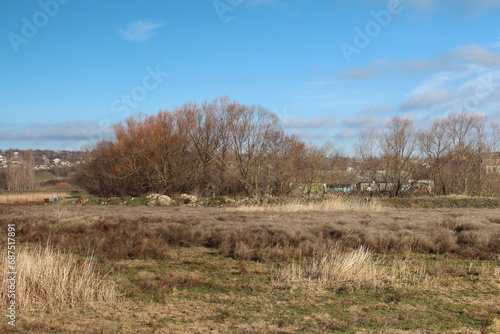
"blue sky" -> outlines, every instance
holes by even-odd
[[[278,114],[287,133],[300,135],[306,142],[321,143],[329,139],[350,154],[361,129],[384,128],[391,116],[410,117],[419,128],[426,128],[434,120],[450,113],[463,111],[487,115],[490,121],[500,122],[500,0],[357,0],[320,0],[316,1],[286,0],[128,0],[116,1],[49,0],[31,1],[5,0],[0,3],[0,148],[79,150],[81,146],[110,136],[109,126],[139,112],[151,114],[192,101],[198,103],[226,95],[244,104],[258,104]]]

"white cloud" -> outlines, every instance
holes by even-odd
[[[344,118],[341,125],[354,128],[380,128],[384,127],[387,123],[391,117],[381,117],[381,115],[386,115],[394,109],[388,105],[373,105],[363,109],[355,116],[349,116]]]
[[[335,134],[335,139],[350,139],[355,138],[359,136],[359,131],[355,131],[351,129],[347,128],[346,128]]]
[[[454,49],[451,53],[452,55],[456,55],[456,57],[466,62],[472,63],[488,67],[500,66],[500,53],[493,52],[480,45],[470,45],[466,46],[461,46]]]
[[[408,94],[409,96],[424,94],[430,91],[434,90],[447,83],[453,81],[464,78],[465,77],[484,72],[485,68],[481,66],[474,64],[467,64],[458,69],[450,71],[444,71],[434,74],[427,78]]]
[[[280,3],[280,1],[274,0],[242,0],[242,3],[253,6],[270,5],[272,5]]]
[[[445,82],[454,78],[459,78],[463,75],[467,75],[476,73],[483,71],[489,68],[500,66],[500,52],[492,51],[481,45],[474,44],[457,47],[445,53],[438,55],[431,59],[417,60],[410,60],[399,63],[385,59],[380,59],[373,62],[366,66],[349,69],[341,73],[339,77],[354,79],[364,79],[370,77],[381,75],[393,75],[422,74],[422,72],[431,72],[440,71],[427,79],[440,86],[441,81]]]
[[[480,15],[495,7],[499,7],[500,3],[498,0],[455,0],[451,1],[431,0],[407,0],[414,9],[429,13],[439,13],[441,12],[461,16],[469,16]]]
[[[322,132],[304,131],[286,131],[287,134],[291,135],[295,135],[303,139],[313,139],[311,140],[318,139],[331,139],[332,137],[333,136],[329,133]]]
[[[437,9],[437,1],[435,0],[413,0],[412,3],[413,6],[421,10],[429,11],[433,11]]]
[[[380,72],[372,68],[364,67],[366,68],[355,68],[344,71],[341,75],[341,76],[345,78],[358,79],[364,79],[372,77],[378,74]]]
[[[336,125],[335,116],[331,116],[327,118],[318,117],[311,119],[306,119],[290,118],[282,120],[283,128],[318,128],[333,127]]]
[[[156,33],[159,28],[165,25],[164,23],[157,21],[136,21],[128,26],[127,28],[123,29],[118,29],[119,32],[122,38],[126,40],[136,42],[145,41],[153,37]]]
[[[5,140],[87,140],[108,139],[112,137],[113,131],[110,127],[101,127],[90,123],[86,121],[76,121],[72,122],[62,122],[50,124],[31,124],[29,128],[18,131],[4,131],[0,132],[0,139]]]
[[[411,97],[400,106],[399,109],[401,111],[406,111],[418,109],[427,108],[450,101],[453,97],[453,94],[449,91],[442,89],[437,90],[433,91],[420,95]]]

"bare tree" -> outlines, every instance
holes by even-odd
[[[448,174],[447,169],[447,162],[452,143],[446,131],[444,123],[441,121],[435,121],[429,131],[420,132],[418,137],[421,151],[427,159],[430,170],[430,175],[434,182],[436,188],[440,190],[442,195],[447,195],[449,191],[447,179]]]
[[[360,168],[362,172],[362,176],[373,183],[376,187],[378,192],[381,192],[380,179],[378,176],[378,171],[382,169],[381,161],[380,142],[381,135],[374,129],[361,131],[358,142],[355,145],[355,150],[357,155],[361,160]]]
[[[269,166],[269,159],[277,150],[277,144],[282,135],[277,116],[263,108],[254,106],[250,107],[234,106],[236,108],[229,110],[228,129],[229,149],[231,153],[231,161],[221,161],[227,172],[242,184],[250,195],[254,197],[261,197],[264,193],[263,180]],[[235,168],[230,165],[233,163]]]
[[[7,154],[8,156],[9,162],[6,174],[6,185],[8,190],[33,190],[34,186],[34,172],[35,164],[34,159],[33,150],[29,150],[25,152],[24,156],[16,156],[12,150],[9,150]]]
[[[480,194],[482,186],[481,173],[482,154],[487,151],[484,131],[486,119],[484,116],[475,115],[462,112],[457,114],[451,114],[443,120],[444,129],[451,143],[451,147],[449,159],[449,166],[450,184],[455,193],[460,193],[465,195]]]
[[[416,169],[416,165],[414,161],[417,157],[418,153],[416,149],[417,145],[414,126],[411,120],[399,117],[394,117],[388,124],[388,131],[381,136],[380,145],[385,163],[386,177],[387,183],[392,185],[388,187],[389,196],[399,196],[405,189],[405,185],[409,184],[412,175]]]

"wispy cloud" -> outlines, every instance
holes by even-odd
[[[470,17],[471,16],[480,15],[484,13],[488,10],[500,6],[500,2],[497,0],[456,0],[452,1],[430,0],[411,0],[411,6],[417,10],[432,13],[437,13],[442,12],[460,16]]]
[[[481,45],[473,44],[469,45],[459,46],[447,52],[437,55],[431,59],[415,60],[409,60],[402,62],[396,62],[386,59],[379,59],[365,66],[348,69],[340,74],[341,78],[359,79],[360,80],[375,76],[388,75],[393,75],[397,76],[411,74],[417,74],[421,75],[424,72],[430,73],[434,72],[434,80],[438,77],[444,78],[445,76],[458,77],[471,71],[480,71],[495,67],[500,66],[500,52],[495,52]]]
[[[323,132],[303,131],[285,131],[288,133],[286,134],[295,135],[303,139],[315,140],[318,139],[332,139],[333,136],[329,133]]]
[[[455,55],[459,59],[463,60],[463,61],[480,65],[490,67],[500,66],[500,53],[493,52],[480,45],[476,45],[461,46],[454,49],[451,53],[451,55]]]
[[[242,3],[253,6],[272,5],[278,4],[282,2],[281,1],[275,0],[242,0]]]
[[[365,67],[363,68],[359,68],[349,69],[340,74],[342,75],[341,76],[345,78],[356,79],[364,79],[372,77],[378,74],[380,72],[379,71],[372,68]]]
[[[442,89],[437,90],[433,91],[420,95],[411,97],[400,106],[399,109],[401,111],[418,110],[417,109],[427,108],[450,101],[453,97],[453,93],[449,91]]]
[[[9,130],[5,131],[0,131],[0,139],[3,140],[81,140],[88,140],[107,139],[111,137],[113,132],[110,127],[101,127],[86,121],[75,121],[73,122],[62,122],[50,124],[29,124],[26,128],[22,129]]]
[[[334,136],[335,139],[350,139],[355,138],[359,136],[359,131],[351,130],[353,129],[346,128],[336,133]]]
[[[418,15],[422,15],[422,13],[433,14],[431,15],[443,13],[465,17],[480,15],[485,13],[489,10],[496,7],[500,7],[500,1],[496,0],[400,0],[399,2],[403,5],[408,7],[416,11]],[[330,0],[330,3],[334,4],[337,6],[343,5],[349,1],[344,0]],[[378,1],[376,0],[361,0],[367,3]],[[387,0],[378,0],[380,3],[387,3]]]
[[[318,117],[311,119],[307,119],[289,118],[282,121],[283,127],[288,129],[295,128],[297,129],[302,128],[319,128],[332,127],[336,126],[335,116],[331,116],[326,118]]]
[[[436,89],[442,86],[447,83],[473,75],[479,74],[485,71],[484,67],[474,64],[469,64],[459,69],[450,71],[444,71],[436,73],[428,77],[409,93],[409,95],[417,95],[424,94],[428,92]]]
[[[148,20],[143,20],[141,21],[137,21],[131,24],[125,28],[118,29],[119,34],[123,39],[134,42],[138,42],[145,41],[151,38],[157,34],[157,30],[161,27],[165,25],[163,22]]]
[[[433,0],[413,0],[412,2],[413,6],[421,10],[429,11],[433,11],[437,9],[437,1]]]
[[[392,111],[393,107],[389,105],[373,105],[368,107],[361,110],[358,115],[345,117],[343,121],[342,120],[342,125],[351,128],[380,128],[385,126],[390,118],[387,114]]]

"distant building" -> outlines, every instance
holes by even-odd
[[[500,152],[493,152],[495,153],[490,153],[484,156],[483,158],[482,165],[482,169],[488,174],[500,173]]]

